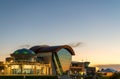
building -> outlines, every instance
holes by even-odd
[[[86,72],[88,77],[89,76],[94,76],[96,73],[96,67],[87,67]]]
[[[34,46],[29,49],[23,48],[24,49],[19,49],[14,52],[9,56],[11,57],[7,57],[5,62],[0,62],[0,74],[9,74],[13,75],[14,73],[14,75],[22,74],[37,75],[35,74],[40,75],[56,75],[58,74],[63,75],[63,73],[67,72],[69,69],[72,59],[72,55],[76,55],[75,54],[73,50],[70,46],[66,45],[56,46],[48,46],[45,45],[41,46]]]
[[[100,73],[104,76],[108,76],[107,77],[111,76],[118,71],[115,70],[110,68],[105,68],[107,69],[100,69],[102,70],[98,72]]]
[[[91,62],[71,62],[70,71],[70,76],[74,76],[72,77],[76,76],[80,76],[79,77],[83,76],[87,74],[87,70],[88,66],[90,63]]]
[[[96,72],[96,68],[95,67],[91,67],[89,66],[90,62],[71,62],[70,71],[69,69],[70,77],[79,79],[83,79],[88,76],[92,76],[93,77],[94,76]]]

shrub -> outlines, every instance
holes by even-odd
[[[120,73],[114,73],[116,74],[112,74],[114,75],[109,78],[111,79],[120,79]]]
[[[56,76],[0,76],[0,79],[58,79],[58,77]]]

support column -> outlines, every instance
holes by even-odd
[[[59,74],[62,75],[63,75],[63,70],[58,56],[56,52],[54,53],[55,59],[54,59],[57,69],[59,70]]]

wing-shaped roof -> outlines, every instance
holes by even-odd
[[[41,53],[54,52],[58,52],[59,50],[64,48],[64,49],[68,50],[71,54],[71,55],[75,55],[74,51],[73,50],[70,46],[66,45],[62,45],[58,46],[34,46],[31,48],[29,49],[35,52],[37,55],[37,53]]]

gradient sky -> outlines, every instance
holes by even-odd
[[[120,0],[0,0],[0,60],[7,56],[14,51],[19,48],[25,47],[25,45],[31,45],[29,46],[45,44],[50,45],[60,45],[72,43],[83,42],[80,46],[73,48],[77,55],[73,57],[74,62],[75,61],[89,61],[93,64],[120,64]]]

